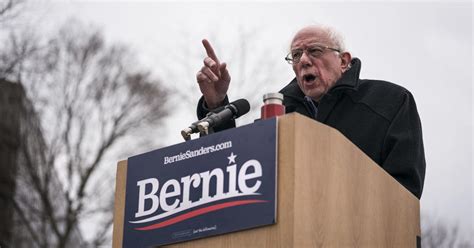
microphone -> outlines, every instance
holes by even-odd
[[[237,118],[249,112],[250,108],[249,102],[245,99],[239,99],[223,107],[217,109],[217,112],[209,112],[207,116],[204,118],[191,124],[189,127],[181,131],[182,136],[185,140],[189,140],[192,133],[200,132],[204,134],[208,134],[209,128],[216,127],[226,122]]]

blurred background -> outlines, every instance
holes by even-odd
[[[195,108],[200,94],[195,78],[205,56],[201,40],[206,37],[213,45],[220,60],[226,62],[232,77],[229,99],[247,98],[251,104],[251,112],[238,120],[238,125],[248,124],[259,117],[263,93],[280,91],[294,77],[292,69],[284,60],[294,33],[304,26],[319,23],[334,27],[344,35],[348,50],[362,61],[361,77],[391,81],[409,89],[414,95],[422,122],[427,164],[425,186],[421,201],[423,247],[474,247],[473,230],[473,101],[473,84],[472,1],[408,2],[404,1],[272,2],[243,2],[96,1],[0,0],[0,209],[0,247],[111,247],[113,201],[116,162],[129,156],[181,142],[180,130],[196,120]]]

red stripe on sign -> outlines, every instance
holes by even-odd
[[[185,214],[180,215],[165,221],[151,225],[133,229],[143,231],[156,229],[168,226],[191,218],[211,212],[226,208],[242,205],[267,202],[263,200],[243,200],[239,201],[235,201],[223,203],[195,210]]]

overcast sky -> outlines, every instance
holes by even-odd
[[[253,30],[259,32],[253,43],[256,51],[272,51],[265,55],[274,62],[275,73],[265,89],[276,92],[290,81],[293,76],[291,69],[282,58],[286,55],[289,43],[295,31],[308,24],[321,23],[335,27],[344,35],[347,46],[354,56],[362,60],[361,78],[382,79],[396,83],[410,90],[414,95],[422,121],[427,167],[425,187],[421,201],[422,212],[459,224],[464,234],[473,233],[473,206],[472,133],[473,113],[472,58],[473,54],[472,35],[472,2],[441,3],[421,2],[417,3],[405,2],[347,2],[327,3],[305,2],[296,3],[244,2],[225,3],[211,2],[206,3],[190,2],[185,3],[143,2],[92,2],[64,1],[60,2],[43,2],[34,8],[33,19],[46,30],[55,28],[59,22],[73,16],[88,23],[101,27],[109,41],[118,41],[130,44],[158,75],[167,75],[167,70],[179,65],[174,59],[177,49],[189,49],[191,54],[204,54],[200,40],[204,38],[213,37],[212,41],[220,53],[221,61],[230,59],[231,55],[225,52],[229,46],[234,46],[237,31],[249,32]],[[168,134],[163,140],[164,144],[171,145],[182,141],[180,130],[196,118],[193,114],[195,107],[191,104],[176,109],[166,128]],[[190,71],[180,76],[183,82],[194,82],[196,73],[202,65],[200,60],[190,56]],[[258,118],[259,106],[251,106],[254,110],[246,120]],[[167,84],[181,83],[181,81],[169,81],[163,76],[162,80]],[[234,80],[230,85],[233,90],[239,86],[239,82]],[[197,87],[188,87],[182,90],[198,91]],[[234,98],[250,97],[247,95],[235,95]],[[228,64],[231,72],[234,64]]]

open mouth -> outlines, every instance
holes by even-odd
[[[316,81],[316,76],[313,74],[305,74],[304,76],[303,74],[303,79],[305,83],[309,83],[310,84],[314,83],[315,79]]]

